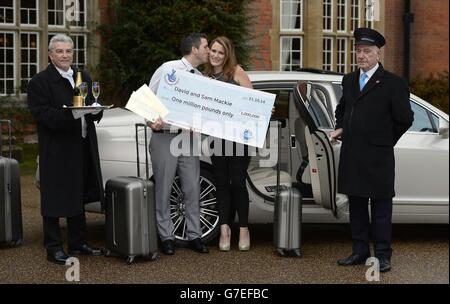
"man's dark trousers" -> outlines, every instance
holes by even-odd
[[[372,237],[375,244],[375,257],[380,258],[386,258],[390,260],[392,253],[391,243],[392,227],[392,198],[382,199],[370,199],[371,203],[371,224],[369,219],[368,204],[369,198],[351,196],[349,197],[350,209],[350,221],[353,245],[353,254],[357,254],[363,256],[370,256],[370,232],[372,232]]]
[[[63,240],[61,234],[61,229],[59,223],[59,218],[55,217],[43,217],[44,237],[44,245],[48,253],[52,253],[58,251],[63,250]],[[86,222],[85,215],[83,212],[82,214],[67,218],[68,242],[68,248],[76,248],[86,243]]]

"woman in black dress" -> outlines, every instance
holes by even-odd
[[[237,213],[240,227],[238,248],[242,251],[248,251],[250,248],[250,235],[248,227],[249,201],[249,197],[246,185],[246,173],[250,160],[247,147],[241,144],[222,140],[222,153],[215,151],[211,158],[217,183],[216,188],[219,210],[221,235],[220,233],[219,249],[222,251],[230,251],[230,245],[231,231],[230,226],[234,221],[234,209]],[[221,36],[213,40],[210,45],[210,50],[209,61],[206,65],[205,75],[213,79],[249,88],[253,88],[251,82],[248,76],[241,66],[237,64],[233,43],[228,38]]]

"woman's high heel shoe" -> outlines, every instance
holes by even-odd
[[[230,249],[231,230],[229,226],[225,224],[226,225],[221,225],[221,234],[219,244],[219,250],[222,251],[229,251]]]
[[[248,228],[240,228],[240,236],[239,240],[238,247],[240,251],[248,251],[250,248],[250,234]],[[243,236],[244,235],[246,236]]]

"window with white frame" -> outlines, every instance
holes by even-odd
[[[281,0],[281,30],[303,30],[303,0]]]
[[[333,38],[331,37],[326,37],[324,38],[323,39],[323,70],[331,71],[333,68]]]
[[[372,6],[374,5],[373,0],[365,0],[365,27],[369,28],[373,28],[373,21],[372,10],[373,10]]]
[[[337,0],[337,30],[341,32],[345,32],[347,28],[346,23],[347,25],[347,0]]]
[[[64,0],[48,0],[48,25],[51,26],[65,26],[65,9]]]
[[[350,45],[351,50],[351,54],[350,59],[351,57],[351,63],[350,65],[351,71],[354,71],[358,69],[358,67],[356,59],[356,54],[355,47],[354,42],[355,44],[355,39],[353,38],[350,39],[351,47]]]
[[[0,95],[14,94],[16,85],[15,84],[15,54],[14,49],[15,41],[15,33],[7,32],[0,32]]]
[[[337,72],[342,73],[346,73],[347,59],[347,38],[338,38],[337,41]]]
[[[1,0],[0,3],[0,24],[9,24],[14,25],[15,23],[15,0]]]
[[[88,0],[73,0],[70,2],[71,6],[66,6],[67,12],[66,18],[68,22],[70,27],[85,27],[86,25],[86,17],[87,19],[86,10],[86,1]]]
[[[365,20],[365,27],[369,28],[373,28],[373,21],[367,20]]]
[[[74,52],[73,63],[77,68],[84,69],[86,65],[87,60],[86,57],[87,50],[86,46],[87,42],[87,36],[84,34],[71,34],[71,37],[74,43]]]
[[[38,1],[36,0],[21,0],[20,3],[20,20],[21,24],[32,25],[38,25],[38,12],[37,14],[38,6]]]
[[[21,41],[21,82],[20,89],[22,93],[26,93],[27,84],[32,77],[37,73],[39,65],[39,33],[28,33],[22,32],[20,37]]]
[[[360,22],[360,3],[359,5],[360,0],[351,0],[351,29],[352,33],[357,27],[358,29]]]
[[[78,0],[79,6],[79,20],[74,22],[74,26],[79,27],[84,27],[86,24],[86,0]]]
[[[323,0],[323,30],[326,31],[332,31],[333,29],[333,0]]]
[[[87,68],[89,37],[87,31],[90,24],[88,19],[87,8],[90,0],[0,0],[0,96],[11,95],[22,98],[21,94],[26,93],[28,83],[31,78],[39,72],[42,65],[42,60],[46,61],[42,55],[47,53],[47,44],[41,40],[45,32],[50,40],[56,33],[64,33],[70,35],[74,42],[74,50],[73,65],[83,69]],[[292,3],[290,17],[293,22],[293,27],[301,28],[302,12],[301,7],[303,0],[285,1]],[[70,7],[79,12],[73,15],[80,17],[76,20],[70,21]],[[41,13],[42,4],[47,9]],[[298,9],[294,10],[297,4]]]
[[[281,58],[280,71],[294,71],[302,68],[302,54],[303,42],[302,37],[281,37],[281,43],[280,54]]]

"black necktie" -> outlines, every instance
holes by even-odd
[[[193,70],[192,68],[189,72],[194,74],[195,72],[194,68]]]

